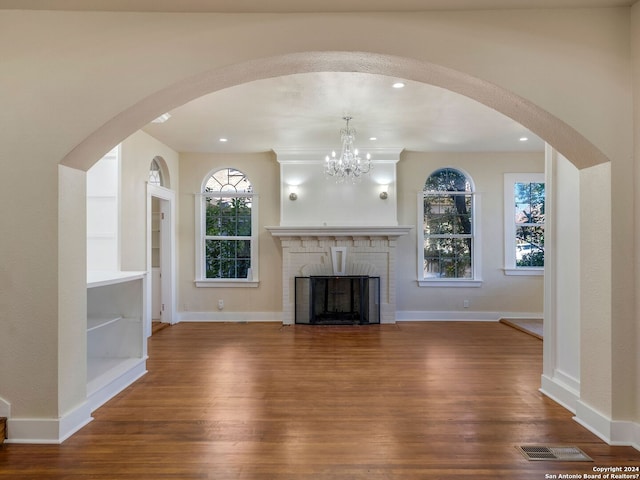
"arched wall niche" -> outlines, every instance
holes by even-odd
[[[61,164],[86,171],[108,150],[161,114],[206,94],[251,81],[293,74],[329,71],[334,72],[354,72],[393,76],[437,86],[469,97],[515,120],[543,139],[580,169],[608,162],[608,158],[599,149],[573,128],[558,118],[524,98],[494,84],[455,70],[431,63],[401,57],[364,52],[305,52],[265,58],[240,63],[206,72],[178,82],[143,99],[128,109],[122,112],[91,134],[66,155]]]

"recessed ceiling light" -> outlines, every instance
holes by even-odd
[[[373,136],[369,138],[369,140],[374,141],[378,140],[377,139],[377,137]]]
[[[229,141],[228,140],[227,138],[220,138],[219,141],[224,143],[225,142]]]
[[[396,89],[400,89],[405,87],[405,83],[401,82],[396,82],[391,86]]]
[[[150,122],[153,123],[163,123],[167,121],[171,116],[169,113],[165,113]]]
[[[519,138],[520,143],[521,142],[525,142],[528,141],[528,137],[523,137]]]

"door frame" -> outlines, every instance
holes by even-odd
[[[146,234],[147,239],[146,252],[147,277],[146,288],[147,301],[145,308],[145,337],[151,336],[152,308],[151,302],[152,294],[152,283],[151,279],[152,271],[152,198],[158,198],[161,202],[161,211],[164,215],[164,224],[160,229],[160,253],[161,275],[162,323],[175,324],[177,320],[176,307],[176,258],[175,247],[176,243],[175,212],[175,192],[167,188],[147,183]]]

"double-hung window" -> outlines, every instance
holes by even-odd
[[[257,197],[253,191],[252,184],[244,173],[232,168],[225,168],[214,172],[204,182],[202,194],[196,195],[196,223],[199,230],[196,234],[196,286],[257,286],[258,275],[257,266]]]
[[[544,174],[538,173],[525,173],[523,174],[505,174],[504,186],[505,196],[505,273],[509,275],[534,275],[543,273],[544,264],[545,202],[545,191]]]
[[[432,173],[426,180],[423,191],[419,197],[419,211],[421,215],[419,222],[422,226],[418,241],[418,251],[419,265],[418,278],[420,286],[479,286],[480,282],[477,274],[478,262],[476,258],[477,242],[475,231],[475,214],[477,203],[470,178],[460,171],[452,168],[443,168]]]

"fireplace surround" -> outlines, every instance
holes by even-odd
[[[413,228],[409,226],[272,226],[266,228],[272,236],[279,239],[282,250],[282,303],[284,324],[295,324],[295,277],[318,275],[363,275],[379,277],[380,309],[380,323],[396,323],[396,248],[398,238],[407,234]]]

